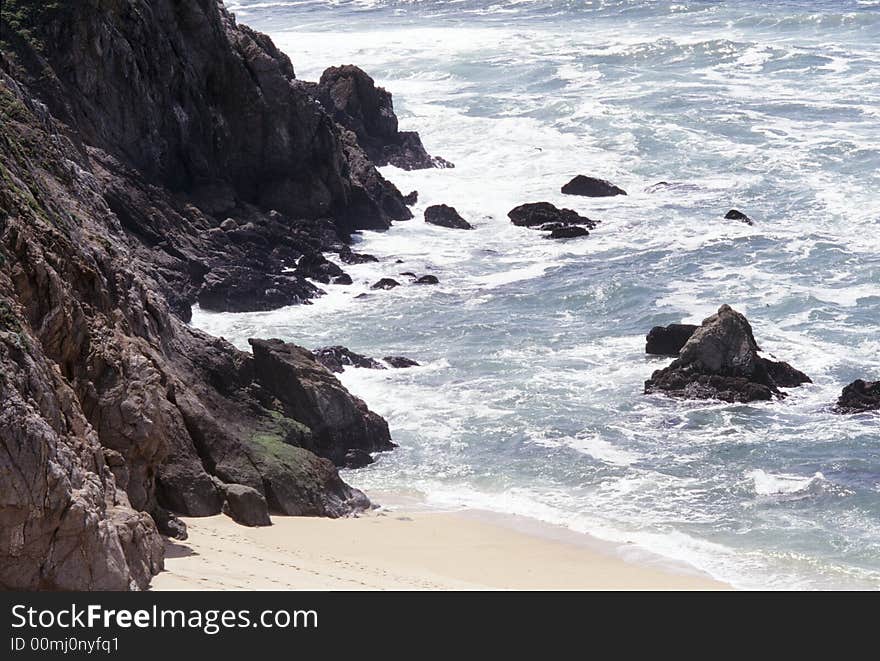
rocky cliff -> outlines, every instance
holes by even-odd
[[[351,132],[338,125],[295,78],[292,65],[265,36],[237,24],[216,0],[91,0],[75,3],[6,1],[3,5],[0,74],[0,587],[32,589],[142,589],[162,566],[163,543],[159,533],[185,536],[184,527],[168,511],[197,516],[236,510],[246,487],[259,493],[248,502],[280,513],[339,516],[367,506],[366,497],[341,481],[335,467],[350,449],[374,451],[392,447],[386,424],[305,353],[282,343],[254,344],[267,350],[255,358],[184,324],[195,301],[221,309],[263,309],[301,301],[319,293],[314,285],[286,269],[306,255],[343,247],[351,230],[382,227],[410,215],[398,191],[377,172]]]

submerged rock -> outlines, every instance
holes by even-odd
[[[424,275],[417,278],[414,282],[414,284],[427,285],[434,285],[439,283],[439,279],[433,275]]]
[[[403,197],[403,201],[407,206],[411,206],[415,205],[418,201],[418,191],[414,190],[409,193]]]
[[[350,247],[346,246],[339,250],[339,257],[341,262],[348,264],[360,264],[364,263],[379,262],[378,258],[370,254],[353,252]]]
[[[671,324],[667,326],[655,326],[649,332],[646,338],[646,353],[657,355],[677,355],[699,326],[687,324]]]
[[[421,366],[418,362],[409,358],[401,356],[386,356],[382,359],[394,368],[407,368],[415,366]]]
[[[661,392],[668,395],[696,399],[718,399],[730,402],[747,402],[785,397],[779,387],[793,387],[810,381],[808,377],[787,364],[767,360],[757,355],[760,350],[754,338],[751,326],[744,316],[727,305],[722,305],[716,314],[706,319],[682,347],[678,358],[665,368],[654,372],[645,385],[645,393]]]
[[[732,209],[725,214],[725,219],[730,220],[734,220],[739,221],[751,226],[753,222],[747,215],[740,211],[735,209]]]
[[[343,461],[343,465],[345,468],[354,469],[362,468],[375,462],[374,459],[369,453],[362,450],[353,449],[355,450],[350,450],[346,453]]]
[[[581,226],[571,225],[566,225],[553,228],[547,236],[547,238],[554,239],[563,239],[580,237],[589,235],[589,231],[585,228]]]
[[[379,289],[388,290],[400,286],[400,283],[393,279],[389,278],[383,278],[371,285],[371,289]]]
[[[560,189],[563,194],[593,197],[607,197],[627,194],[624,190],[605,180],[583,175],[577,175]]]
[[[537,203],[528,203],[520,205],[508,212],[508,216],[514,225],[532,228],[552,223],[558,223],[562,225],[582,225],[592,230],[597,226],[598,222],[582,216],[570,209],[560,209],[547,202],[539,202]]]
[[[354,352],[343,346],[334,346],[324,347],[316,349],[312,352],[316,360],[332,372],[340,373],[343,372],[345,366],[372,369],[387,369],[381,363],[369,357]]]
[[[871,382],[858,379],[844,388],[836,406],[836,410],[841,413],[854,413],[874,411],[880,411],[880,381]]]
[[[301,277],[313,279],[325,284],[351,284],[351,278],[339,266],[328,260],[319,251],[302,255],[297,264],[295,273]]]
[[[244,312],[270,310],[289,305],[308,303],[310,299],[323,293],[319,288],[295,274],[269,274],[248,266],[215,267],[205,278],[197,299],[202,308],[215,311]]]
[[[428,206],[424,213],[425,222],[431,224],[449,228],[458,229],[470,230],[474,229],[472,225],[462,218],[455,208],[444,204]]]

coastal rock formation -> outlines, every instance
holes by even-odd
[[[428,274],[419,277],[414,280],[414,284],[426,285],[430,285],[439,284],[439,279],[433,275]]]
[[[455,208],[444,204],[434,205],[427,207],[424,213],[425,222],[431,224],[449,228],[470,230],[474,229],[472,225],[462,218]]]
[[[0,16],[0,393],[0,500],[0,589],[144,589],[163,563],[161,531],[182,538],[186,529],[171,512],[197,517],[227,511],[251,522],[265,511],[299,515],[341,516],[370,506],[364,495],[342,482],[335,467],[349,451],[393,448],[385,422],[352,396],[304,350],[255,341],[254,357],[186,325],[193,302],[223,310],[266,309],[305,300],[321,292],[290,270],[304,255],[342,250],[350,232],[412,217],[399,192],[380,175],[351,132],[335,123],[294,76],[292,65],[267,37],[240,25],[215,0],[48,3],[6,1]]]
[[[645,352],[649,354],[662,355],[677,355],[699,326],[687,324],[671,324],[667,326],[656,326],[651,329],[647,335]]]
[[[579,215],[575,211],[568,209],[560,209],[547,202],[539,202],[537,203],[528,203],[520,205],[508,212],[508,216],[513,224],[522,227],[534,228],[550,224],[559,224],[555,227],[570,225],[581,225],[593,230],[599,222]]]
[[[581,226],[571,225],[564,225],[562,226],[552,228],[546,238],[555,239],[560,239],[575,238],[589,235],[589,231],[585,228]]]
[[[378,258],[372,255],[364,253],[354,253],[349,246],[344,246],[339,251],[339,257],[342,262],[348,264],[358,264],[374,262],[379,262]]]
[[[224,485],[223,490],[225,500],[222,508],[222,512],[240,524],[250,526],[266,526],[271,525],[267,504],[265,498],[257,490],[250,487],[238,484]]]
[[[760,350],[754,338],[751,326],[744,316],[727,305],[722,305],[716,314],[706,319],[683,346],[677,359],[664,369],[655,371],[645,385],[645,393],[657,392],[693,399],[718,399],[730,402],[747,402],[785,397],[779,387],[792,387],[811,382],[807,376],[787,364],[768,360],[757,355]]]
[[[735,220],[746,224],[752,226],[753,222],[747,215],[740,211],[735,209],[731,209],[725,214],[725,219],[730,220]]]
[[[583,175],[577,175],[570,181],[561,188],[561,192],[565,194],[592,197],[607,197],[627,194],[624,190],[605,180]]]
[[[855,413],[873,411],[880,411],[880,381],[871,382],[858,379],[844,388],[836,406],[837,411],[843,413]]]
[[[302,256],[297,263],[296,269],[296,273],[304,278],[309,278],[325,284],[352,284],[351,278],[337,265],[329,261],[320,252],[312,252]]]
[[[406,170],[453,167],[451,163],[439,157],[431,157],[424,148],[417,132],[398,131],[398,121],[394,112],[391,93],[375,84],[374,80],[357,66],[345,65],[326,69],[317,84],[311,84],[306,87],[338,123],[353,132],[359,145],[374,164],[382,166],[390,164]]]
[[[386,369],[384,365],[369,357],[354,352],[343,346],[331,346],[316,349],[312,352],[316,360],[326,368],[332,372],[339,373],[343,372],[344,367],[348,366],[371,369]]]
[[[379,416],[369,410],[363,401],[352,396],[327,369],[322,366],[308,350],[276,339],[270,340],[249,339],[253,350],[255,379],[281,404],[284,415],[308,427],[310,434],[300,436],[298,443],[339,465],[348,450],[357,449],[372,452],[389,450],[393,448],[387,423]]]

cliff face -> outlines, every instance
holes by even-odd
[[[280,342],[272,344],[274,354],[296,356],[286,367],[255,358],[184,324],[196,299],[228,301],[238,293],[268,308],[315,296],[315,286],[282,270],[305,254],[339,247],[353,228],[380,227],[409,214],[397,190],[380,176],[350,133],[333,122],[296,81],[289,61],[263,36],[239,25],[212,0],[92,0],[80,3],[4,2],[0,83],[0,479],[0,587],[32,589],[142,589],[162,566],[163,546],[155,521],[169,534],[186,534],[167,510],[190,515],[219,514],[233,483],[256,489],[273,512],[337,517],[367,506],[366,497],[341,481],[333,464],[350,448],[376,450],[392,448],[386,424],[335,380],[307,356]]]

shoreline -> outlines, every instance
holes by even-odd
[[[732,588],[687,565],[642,552],[637,562],[623,557],[619,551],[625,547],[525,517],[478,510],[432,510],[401,501],[355,517],[337,519],[272,516],[273,526],[257,528],[243,527],[224,515],[184,519],[190,532],[187,541],[166,540],[165,570],[153,578],[150,590],[508,590],[724,590]]]

